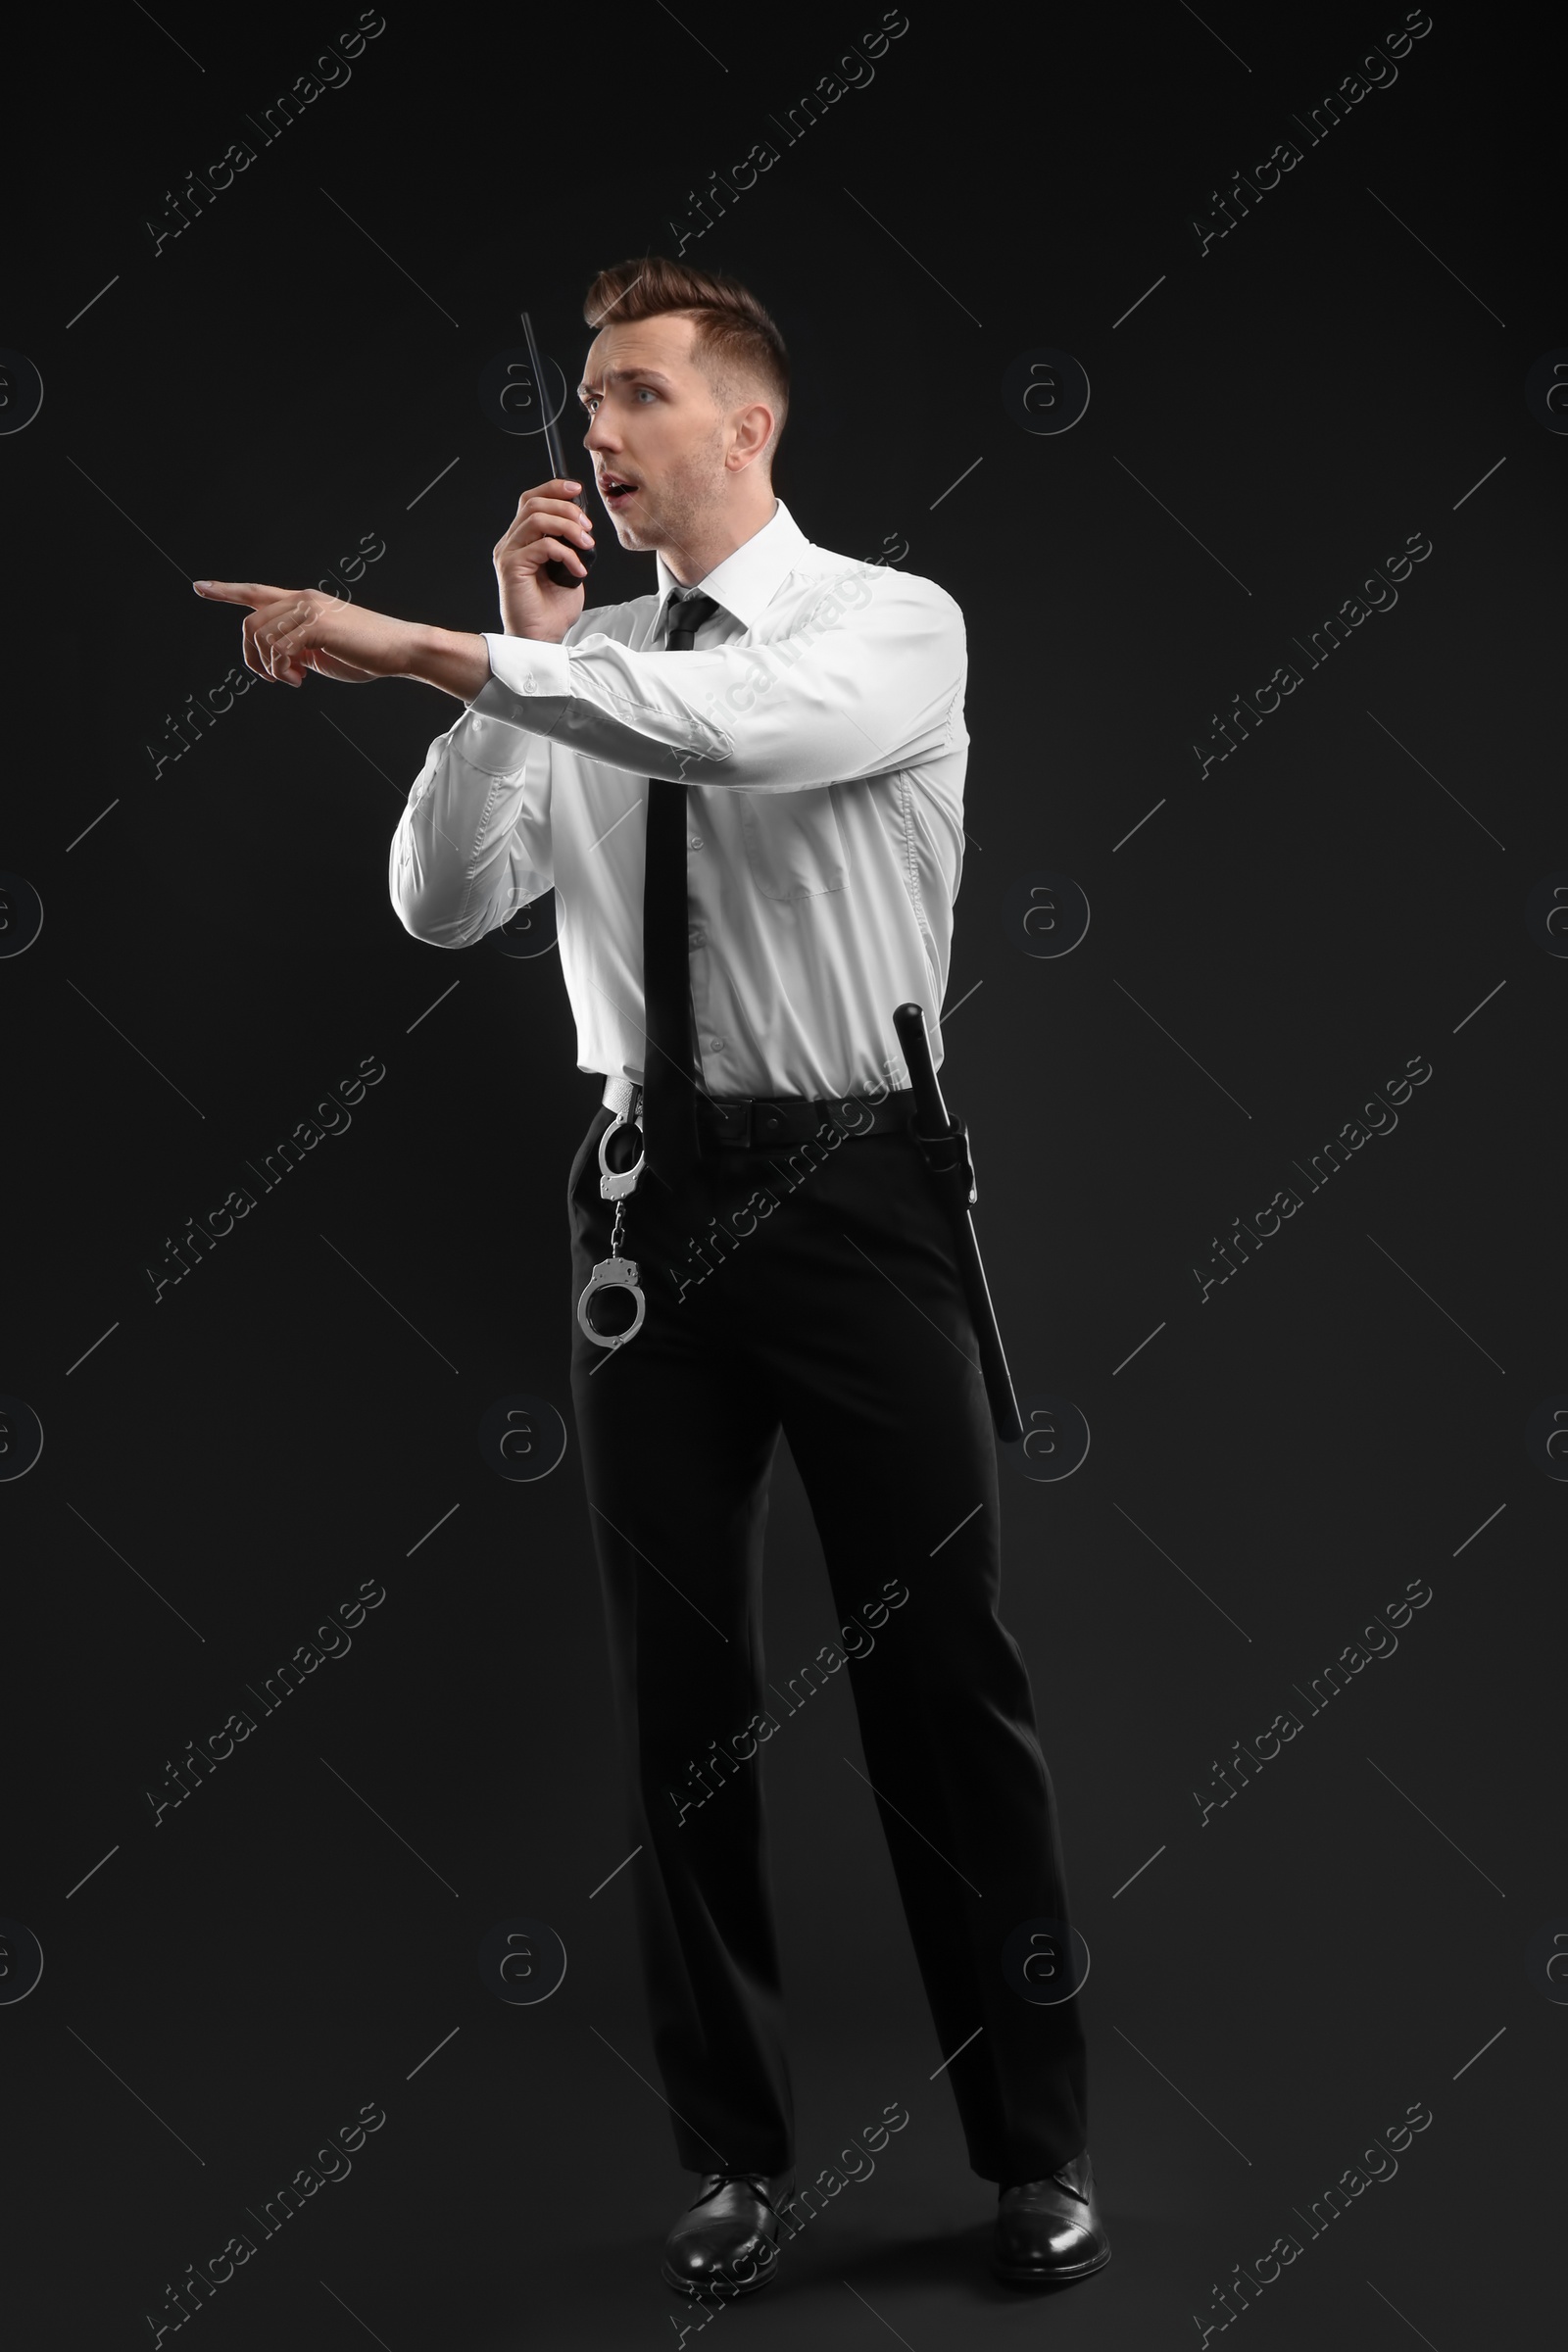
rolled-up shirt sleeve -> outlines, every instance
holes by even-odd
[[[962,613],[955,601],[931,581],[870,566],[823,587],[786,635],[710,649],[635,651],[601,633],[559,644],[486,633],[492,673],[469,710],[606,763],[652,777],[755,792],[790,792],[900,770],[950,749],[965,684],[966,653]]]
[[[411,935],[431,945],[457,949],[473,943],[553,886],[550,826],[551,744],[477,710],[477,697],[452,728],[431,743],[392,841],[389,863],[391,903]]]

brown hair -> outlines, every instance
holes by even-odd
[[[614,265],[599,273],[585,295],[583,318],[596,332],[606,324],[675,313],[694,318],[693,360],[708,374],[721,403],[726,405],[736,376],[760,380],[775,412],[775,427],[763,461],[770,466],[784,429],[789,408],[790,365],[781,332],[764,307],[747,287],[723,273],[702,271],[662,256],[647,256]]]

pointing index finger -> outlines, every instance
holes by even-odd
[[[279,588],[254,583],[235,583],[213,580],[195,580],[192,584],[195,593],[209,601],[226,601],[255,607],[267,602],[281,600],[290,593]]]

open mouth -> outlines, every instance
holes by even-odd
[[[623,477],[608,474],[602,477],[601,487],[608,507],[612,511],[622,508],[636,491],[637,485]]]

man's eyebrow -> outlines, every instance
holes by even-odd
[[[625,380],[639,378],[667,387],[671,386],[671,379],[658,369],[650,368],[631,367],[605,370],[604,380],[607,385]],[[594,393],[594,388],[584,382],[577,388],[577,397],[581,402]]]

